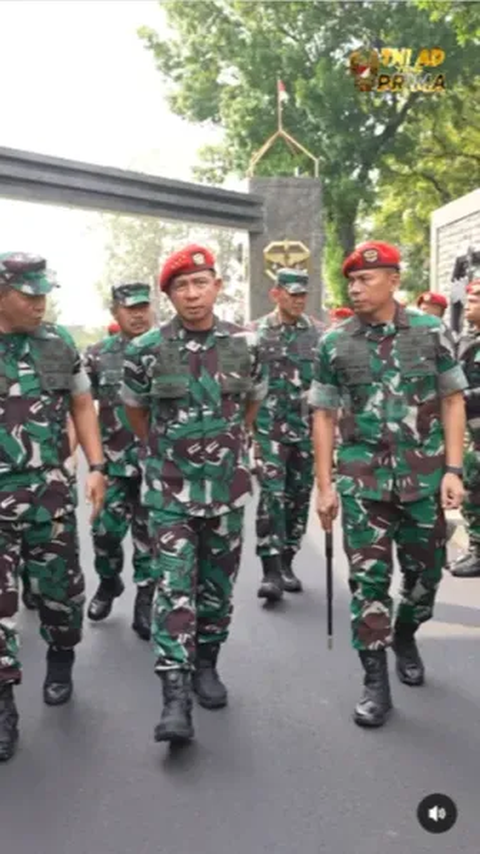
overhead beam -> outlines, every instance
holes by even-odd
[[[264,229],[264,200],[261,196],[148,175],[142,173],[95,165],[18,150],[0,147],[0,196],[27,201],[77,207],[133,215],[140,215],[245,230],[251,233],[261,233]]]

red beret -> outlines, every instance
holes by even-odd
[[[446,309],[448,304],[447,300],[442,294],[435,292],[428,291],[420,295],[417,299],[417,307],[420,307],[424,303],[436,305]]]
[[[400,253],[395,246],[383,242],[375,241],[368,241],[356,247],[354,251],[344,260],[342,267],[342,273],[347,278],[349,273],[367,269],[372,269],[384,267],[391,267],[399,269],[400,262],[401,258]]]
[[[116,333],[120,332],[120,327],[118,323],[116,322],[111,322],[107,328],[109,334],[112,335],[116,334]]]
[[[477,278],[473,280],[467,285],[466,291],[468,295],[469,294],[477,293],[478,289],[480,286],[480,278]]]
[[[165,262],[160,273],[159,280],[159,286],[162,291],[166,291],[172,279],[179,275],[191,273],[204,270],[215,270],[215,259],[213,254],[207,249],[198,245],[192,244],[172,254]]]
[[[345,319],[351,317],[354,313],[352,309],[348,307],[344,306],[332,310],[330,313],[331,319]]]

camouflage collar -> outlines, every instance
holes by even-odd
[[[346,324],[346,331],[353,336],[353,335],[364,334],[370,325],[363,323],[357,315],[354,315]],[[394,317],[392,322],[396,328],[410,328],[410,321],[406,311],[403,307],[399,306],[396,309]]]
[[[178,314],[174,316],[164,331],[165,336],[171,338],[184,338],[187,331],[182,322]],[[226,337],[231,334],[223,322],[215,314],[213,320],[213,325],[209,331],[212,334],[218,337]]]
[[[309,328],[310,324],[308,317],[303,313],[294,324],[284,324],[280,317],[278,310],[274,309],[267,317],[268,324],[272,327],[279,327],[283,325],[295,327],[300,328]]]

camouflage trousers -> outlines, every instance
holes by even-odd
[[[267,436],[257,434],[255,441],[255,457],[261,462],[258,466],[258,478],[260,485],[260,495],[257,510],[256,528],[257,542],[256,554],[265,557],[282,553],[287,548],[295,552],[299,550],[307,525],[313,481],[313,454],[311,440],[307,439],[295,444],[290,444],[273,441]]]
[[[184,516],[157,510],[150,511],[150,530],[154,555],[153,568],[157,586],[152,615],[152,638],[156,659],[156,672],[171,669],[193,669],[197,645],[223,643],[227,639],[233,611],[232,596],[241,558],[244,512],[243,507],[212,518]]]
[[[467,451],[464,462],[465,468],[465,477],[466,497],[462,508],[462,512],[467,524],[470,543],[470,545],[480,549],[480,449]]]
[[[148,532],[148,510],[140,504],[141,478],[108,476],[104,507],[92,526],[92,533],[95,556],[95,569],[100,579],[110,579],[121,573],[124,565],[124,553],[122,544],[131,526],[133,554],[134,583],[141,586],[147,584],[151,579],[151,559],[150,540]]]
[[[21,682],[21,667],[18,656],[19,645],[15,619],[18,608],[18,575],[24,561],[28,567],[33,592],[39,594],[40,633],[48,644],[59,648],[70,649],[81,641],[84,604],[84,579],[80,565],[76,518],[73,513],[62,518],[43,523],[12,523],[0,522],[0,682]]]
[[[394,542],[397,547],[397,554],[403,578],[397,615],[399,621],[417,626],[431,618],[437,589],[440,582],[445,561],[446,525],[438,494],[410,503],[381,502],[342,494],[341,499],[345,551],[349,562],[349,584],[352,597],[351,604],[352,640],[354,648],[361,650],[383,648],[391,644],[393,603],[389,593],[393,567],[392,552]]]

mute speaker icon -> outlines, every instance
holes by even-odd
[[[444,794],[438,793],[434,793],[423,798],[417,809],[417,818],[422,828],[428,832],[435,834],[443,833],[451,829],[456,822],[457,818],[457,807],[451,798]]]

